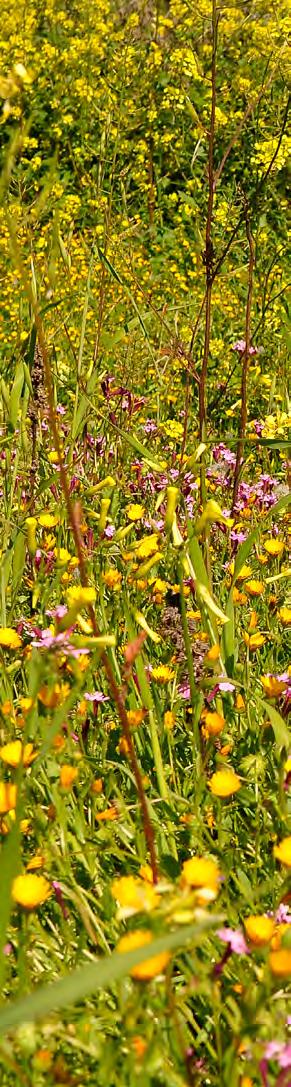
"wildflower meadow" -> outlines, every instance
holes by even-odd
[[[288,39],[291,6],[285,0],[34,0],[1,0],[0,61],[0,662],[0,1087],[291,1087],[291,745],[288,717],[291,684],[288,519],[290,524],[288,358],[291,343],[288,266]]]

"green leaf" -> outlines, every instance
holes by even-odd
[[[118,433],[134,450],[140,454],[153,470],[160,473],[165,471],[165,466],[156,461],[154,458],[144,445],[133,435],[123,431],[117,427],[113,427]]]
[[[1,892],[0,919],[0,946],[1,950],[0,961],[0,991],[3,992],[3,984],[5,973],[5,968],[6,962],[3,950],[7,937],[7,931],[10,919],[11,909],[11,890],[12,882],[20,867],[20,812],[16,810],[16,820],[12,828],[7,835],[1,849],[0,866]]]
[[[67,1008],[91,995],[98,989],[104,989],[128,975],[133,967],[149,958],[166,951],[175,951],[189,943],[200,944],[202,936],[222,921],[221,917],[212,915],[193,925],[182,927],[177,931],[166,934],[152,941],[151,945],[147,945],[126,953],[115,952],[111,955],[76,970],[50,985],[37,987],[36,991],[22,999],[12,1003],[0,1013],[0,1035],[23,1022],[29,1022],[46,1016],[58,1009]]]
[[[17,424],[20,401],[24,380],[24,375],[23,364],[21,360],[17,365],[14,379],[10,395],[9,412],[9,421],[14,431]]]
[[[291,740],[291,732],[285,722],[278,710],[267,702],[263,700],[260,700],[262,705],[268,716],[274,732],[276,743],[279,749],[284,748],[289,749]]]

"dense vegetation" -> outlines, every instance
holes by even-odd
[[[287,718],[290,699],[288,569],[288,301],[287,159],[288,155],[287,0],[196,0],[78,0],[2,0],[0,50],[1,141],[0,224],[1,278],[0,348],[1,528],[0,581],[0,830],[1,834],[0,969],[3,997],[0,1013],[1,1084],[58,1087],[167,1087],[290,1087],[291,1051],[288,994],[291,970],[290,809],[291,749]]]

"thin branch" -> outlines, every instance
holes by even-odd
[[[211,329],[211,310],[214,254],[212,239],[212,227],[214,192],[214,148],[215,126],[216,94],[216,72],[218,17],[216,6],[216,0],[212,0],[212,54],[211,77],[211,113],[209,139],[208,166],[208,200],[204,258],[206,273],[206,303],[204,345],[199,392],[199,435],[201,440],[205,438],[206,418],[206,388]],[[203,481],[201,477],[201,492],[203,488]],[[205,496],[201,494],[202,499]]]
[[[247,404],[248,382],[251,340],[251,314],[253,290],[253,281],[255,262],[255,251],[253,238],[251,232],[248,207],[245,207],[245,213],[246,233],[248,242],[249,250],[248,285],[245,328],[245,349],[242,358],[241,395],[241,407],[239,431],[239,438],[237,446],[232,505],[232,513],[234,512],[238,494],[239,481],[246,429],[247,417]]]

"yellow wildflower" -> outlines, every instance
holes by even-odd
[[[283,552],[285,546],[284,541],[280,540],[277,538],[272,538],[264,543],[264,548],[270,556],[275,557],[280,556]]]
[[[291,836],[288,836],[275,846],[273,851],[276,858],[277,859],[286,866],[291,868]]]
[[[142,722],[144,718],[146,713],[145,709],[141,708],[142,709],[130,710],[127,713],[127,719],[128,723],[131,728],[138,727]]]
[[[233,603],[236,604],[246,604],[247,602],[247,598],[246,594],[238,589],[234,585],[233,594]]]
[[[16,805],[17,793],[17,789],[15,784],[0,782],[0,813],[3,814],[15,809]]]
[[[145,559],[155,554],[158,549],[158,534],[156,533],[143,538],[136,546],[134,549],[135,556],[139,559]]]
[[[61,768],[60,773],[60,786],[64,789],[69,791],[76,780],[78,775],[78,769],[68,764],[64,764]]]
[[[165,684],[169,682],[173,679],[175,674],[168,666],[164,665],[160,665],[152,668],[152,672],[151,672],[153,679],[157,682],[161,684]]]
[[[0,647],[10,649],[15,649],[19,648],[22,644],[21,639],[15,630],[11,628],[6,627],[4,628],[0,628]]]
[[[59,522],[59,515],[53,515],[48,512],[45,512],[39,516],[38,521],[40,526],[46,529],[50,529],[56,526]]]
[[[128,917],[138,912],[150,912],[158,906],[160,901],[160,897],[156,892],[151,884],[133,876],[126,876],[113,881],[111,888],[112,894],[118,904],[122,909],[122,917]]]
[[[291,948],[282,948],[271,952],[269,956],[269,962],[270,968],[273,974],[278,977],[287,977],[291,976]]]
[[[264,587],[263,583],[258,580],[252,579],[245,583],[245,590],[248,595],[253,596],[261,596],[264,591]]]
[[[248,634],[247,631],[244,635],[244,639],[245,643],[251,651],[255,651],[257,649],[262,647],[266,642],[266,638],[259,632],[252,634]]]
[[[17,877],[13,880],[12,887],[12,897],[15,902],[27,910],[31,910],[36,908],[47,900],[52,893],[50,885],[44,877],[31,874],[25,874]]]
[[[97,813],[95,817],[98,822],[109,821],[113,821],[118,818],[118,814],[117,810],[115,806],[112,806],[101,812]]]
[[[171,731],[174,727],[175,721],[175,714],[171,711],[166,711],[164,714],[164,726],[167,731]]]
[[[29,766],[36,757],[37,755],[33,748],[33,744],[29,743],[24,746],[24,749],[20,740],[16,740],[7,744],[0,748],[0,757],[8,766],[17,767],[22,762],[24,766]]]
[[[203,715],[203,720],[206,731],[208,735],[212,736],[219,735],[222,731],[225,725],[225,721],[224,717],[215,711],[207,711]]]
[[[26,872],[37,870],[45,866],[45,857],[41,854],[38,853],[33,856],[28,863],[26,867]]]
[[[261,675],[261,682],[264,689],[265,695],[270,698],[274,698],[279,697],[282,692],[286,689],[287,684],[285,680],[278,679],[276,676],[270,675]]]
[[[244,927],[248,938],[257,947],[265,946],[270,942],[275,930],[275,924],[272,918],[267,917],[264,915],[252,915],[244,920]]]
[[[171,956],[169,952],[165,951],[144,961],[138,965],[132,968],[130,972],[132,977],[136,979],[146,981],[151,979],[164,972],[164,971],[170,960]],[[152,943],[152,933],[148,930],[139,930],[126,934],[120,939],[117,948],[117,952],[124,953]]]
[[[129,520],[133,522],[137,521],[144,517],[145,511],[144,507],[138,503],[130,503],[126,508],[126,512]]]
[[[211,791],[217,797],[225,798],[230,796],[241,788],[241,782],[239,777],[231,768],[215,772],[208,783]]]
[[[219,885],[219,869],[216,861],[200,856],[194,856],[183,863],[181,879],[182,886],[187,886],[193,888],[206,888],[217,894]]]
[[[278,614],[281,621],[284,626],[287,626],[291,624],[291,608],[287,606],[282,606],[279,610]]]
[[[108,589],[117,592],[121,587],[122,575],[116,568],[112,567],[112,568],[106,571],[103,575],[103,580]]]
[[[97,778],[92,782],[91,787],[91,792],[96,795],[100,795],[100,794],[103,790],[103,782],[102,778]]]

